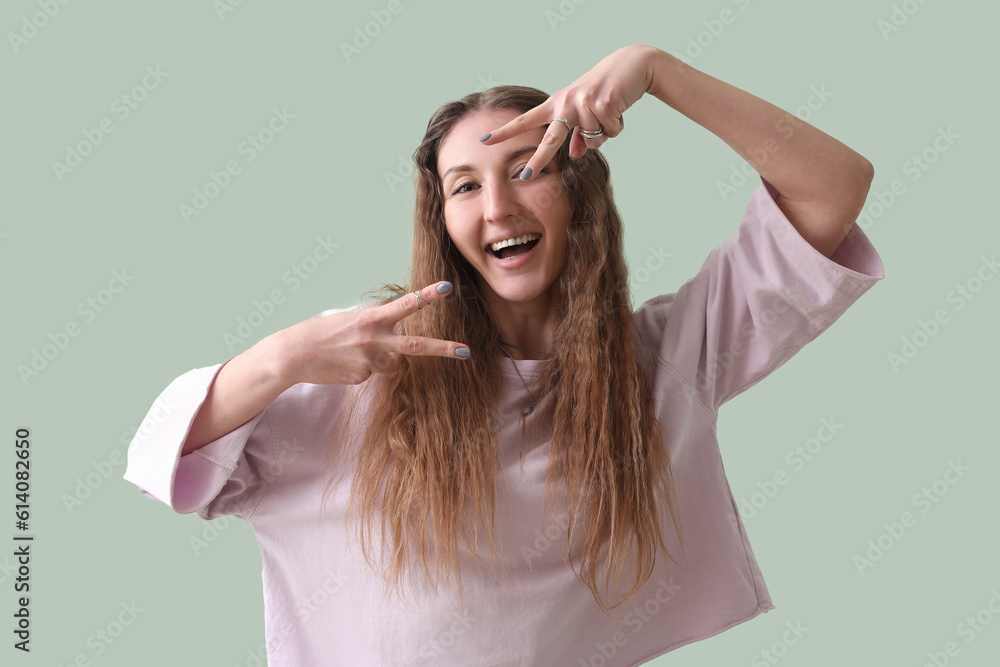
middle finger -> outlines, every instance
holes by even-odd
[[[596,131],[605,129],[598,119],[589,109],[580,116],[580,125],[575,129],[570,148],[570,156],[575,159],[578,159],[584,155],[588,149],[595,149],[600,147],[608,138],[606,134],[600,136],[593,139],[586,139],[581,132],[584,130]]]
[[[549,124],[535,152],[531,157],[520,175],[520,180],[529,180],[532,175],[550,163],[569,134],[566,124],[558,120],[552,119]]]

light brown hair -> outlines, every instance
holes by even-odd
[[[504,381],[500,363],[510,362],[499,350],[498,327],[477,286],[474,270],[450,241],[443,219],[443,192],[437,170],[438,150],[453,126],[466,115],[477,110],[513,109],[522,114],[549,99],[547,93],[525,86],[497,86],[444,105],[432,115],[421,145],[414,152],[416,197],[412,261],[405,285],[382,284],[376,306],[443,279],[455,285],[452,295],[400,320],[396,333],[461,341],[472,350],[468,361],[401,355],[396,373],[374,375],[349,395],[343,418],[349,423],[363,391],[371,400],[346,514],[351,521],[360,503],[362,518],[357,530],[365,559],[372,566],[366,535],[377,510],[381,509],[383,550],[392,556],[383,578],[397,590],[415,542],[425,574],[436,590],[441,573],[456,574],[461,592],[458,541],[475,556],[483,526],[494,562],[493,525],[497,463],[497,399]],[[651,577],[658,545],[669,558],[659,522],[660,509],[667,508],[683,545],[667,445],[654,410],[651,379],[640,365],[640,344],[634,323],[623,244],[623,226],[613,199],[608,163],[596,149],[577,160],[569,159],[567,139],[554,159],[572,203],[565,269],[556,282],[561,307],[552,356],[532,389],[533,396],[545,396],[553,428],[545,488],[545,508],[560,479],[567,485],[568,557],[571,566],[574,537],[581,538],[582,572],[578,574],[605,613],[625,602]],[[611,577],[620,582],[629,569],[634,546],[636,562],[630,588],[621,601],[609,607],[598,590],[597,569],[606,565],[605,597]],[[427,522],[432,526],[434,574],[428,564]]]

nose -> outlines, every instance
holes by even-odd
[[[519,214],[520,208],[516,188],[506,181],[500,179],[485,184],[483,188],[483,212],[484,220],[488,222],[501,222],[510,216]]]

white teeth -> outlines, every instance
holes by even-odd
[[[540,235],[534,234],[529,234],[519,237],[515,237],[491,244],[492,250],[497,251],[505,247],[521,244],[540,238]]]

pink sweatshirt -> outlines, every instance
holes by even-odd
[[[655,373],[655,401],[675,470],[676,490],[687,549],[685,560],[669,517],[661,511],[665,542],[683,569],[659,556],[652,576],[638,594],[616,610],[621,622],[605,615],[565,561],[566,544],[562,509],[542,515],[548,439],[527,441],[522,475],[519,457],[523,386],[511,364],[504,364],[505,381],[499,401],[501,457],[497,488],[496,541],[506,574],[499,578],[467,558],[463,561],[464,607],[459,608],[457,591],[446,585],[408,607],[384,600],[382,581],[366,565],[343,519],[351,478],[342,475],[321,523],[317,523],[323,456],[335,436],[346,455],[357,440],[334,432],[334,421],[349,386],[299,383],[291,387],[243,426],[182,458],[180,448],[221,364],[188,371],[165,388],[146,417],[155,428],[142,428],[129,447],[125,479],[137,485],[144,495],[207,520],[225,515],[238,516],[252,525],[262,553],[267,656],[270,667],[392,665],[570,667],[638,665],[691,642],[708,638],[774,608],[725,475],[716,433],[718,407],[766,377],[822,332],[884,275],[881,259],[862,229],[856,224],[830,260],[808,245],[778,208],[766,180],[754,190],[737,232],[712,251],[697,274],[677,291],[646,300],[633,315],[644,346],[644,367]],[[529,383],[549,361],[520,360],[515,363]]]

